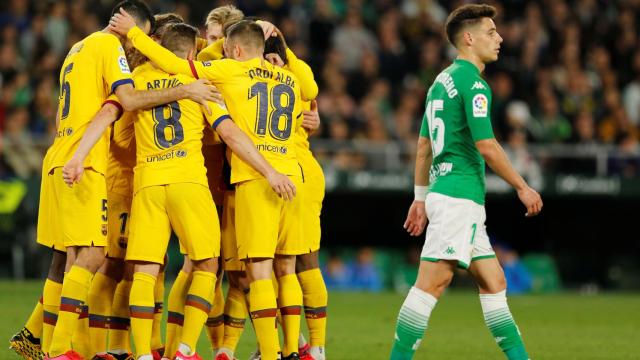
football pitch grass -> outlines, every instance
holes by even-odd
[[[564,293],[552,295],[509,296],[512,311],[521,330],[531,358],[536,359],[640,359],[640,294],[608,294],[584,296],[573,293]],[[330,296],[327,347],[328,360],[341,360],[387,359],[393,337],[396,316],[403,299],[401,295],[390,293],[355,293],[331,292]],[[477,295],[471,290],[446,293],[433,313],[429,325],[429,329],[414,359],[503,359],[502,355],[484,324]],[[8,347],[8,339],[23,325],[41,292],[41,282],[19,282],[1,281],[0,289],[0,359],[19,359]],[[236,354],[240,360],[245,360],[255,348],[254,332],[250,329],[244,332]],[[198,348],[204,359],[211,359],[206,336],[203,331]]]

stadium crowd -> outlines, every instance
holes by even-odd
[[[486,76],[493,90],[492,118],[497,138],[512,146],[514,162],[533,162],[526,149],[528,143],[610,144],[620,152],[639,158],[638,134],[640,122],[640,46],[638,18],[640,7],[637,1],[619,1],[617,6],[606,6],[597,0],[571,1],[564,0],[530,1],[505,0],[488,2],[499,8],[498,29],[504,39],[499,61],[486,69]],[[311,63],[320,87],[318,101],[323,123],[318,137],[345,146],[326,152],[318,148],[325,165],[341,168],[367,168],[375,165],[365,156],[353,151],[353,144],[360,142],[382,145],[392,142],[411,153],[421,124],[425,93],[439,71],[450,63],[453,52],[441,30],[447,13],[464,1],[406,0],[399,1],[381,0],[254,1],[242,0],[235,4],[247,13],[272,20],[281,28],[294,52]],[[108,1],[43,1],[9,0],[0,8],[0,177],[28,177],[39,174],[42,155],[52,138],[59,89],[57,75],[65,54],[72,44],[105,25],[101,23],[112,4]],[[189,23],[202,24],[206,9],[229,1],[208,2],[155,0],[147,2],[157,11],[178,11]],[[637,159],[630,163],[612,164],[612,169],[628,176],[638,174]]]

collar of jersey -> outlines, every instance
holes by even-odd
[[[458,58],[457,58],[453,61],[456,63],[462,66],[468,67],[473,69],[474,72],[479,74],[480,73],[478,68],[472,63],[470,61]]]

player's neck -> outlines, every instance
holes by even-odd
[[[465,60],[473,64],[479,71],[481,73],[483,72],[485,68],[485,64],[480,59],[477,55],[463,51],[462,52],[461,50],[456,59],[460,59]]]

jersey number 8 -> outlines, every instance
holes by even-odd
[[[283,141],[288,139],[291,135],[293,120],[293,114],[295,99],[293,90],[289,85],[279,84],[272,88],[270,93],[266,82],[258,82],[251,87],[248,99],[257,98],[257,116],[255,129],[255,133],[260,137],[264,137],[268,128],[271,136],[275,139]],[[281,128],[280,121],[283,116],[285,117],[284,128]],[[286,97],[284,106],[282,103],[283,94]],[[271,104],[272,110],[269,117],[269,103]]]
[[[443,100],[432,100],[427,103],[426,113],[429,127],[429,132],[431,141],[433,156],[434,157],[438,156],[442,151],[444,147],[445,127],[444,121],[440,118],[436,116],[436,112],[443,110]]]
[[[177,101],[175,101],[164,105],[155,107],[152,111],[154,123],[154,139],[157,146],[162,149],[167,149],[180,143],[184,140],[184,133],[182,125],[179,121],[181,117],[181,110]]]

